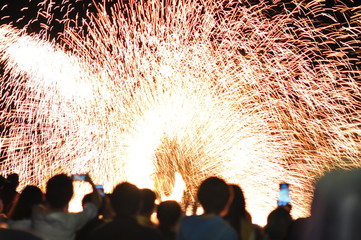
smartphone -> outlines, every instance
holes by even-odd
[[[75,181],[84,181],[86,178],[86,174],[73,174],[72,176],[72,180]]]
[[[103,185],[96,185],[96,188],[100,195],[103,197],[105,196],[104,189]]]
[[[279,195],[278,202],[278,206],[287,206],[290,202],[291,201],[290,194],[289,184],[287,183],[281,183],[279,189]]]

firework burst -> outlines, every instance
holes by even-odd
[[[247,2],[230,2],[224,3],[205,1],[201,4],[190,1],[131,1],[127,4],[116,4],[108,10],[101,4],[85,24],[86,34],[69,24],[61,34],[61,45],[45,41],[47,34],[33,36],[6,26],[0,28],[0,51],[4,69],[2,88],[3,93],[1,118],[5,129],[1,140],[8,156],[1,164],[2,172],[18,171],[25,183],[43,184],[52,175],[59,172],[88,172],[109,191],[119,181],[128,180],[142,187],[153,187],[164,197],[172,193],[178,174],[183,177],[187,190],[186,199],[193,201],[194,191],[202,179],[211,175],[218,175],[233,183],[237,183],[244,189],[248,208],[256,222],[264,225],[267,214],[275,207],[279,181],[288,181],[292,187],[293,213],[295,217],[306,215],[315,179],[331,168],[360,166],[360,114],[359,110],[360,88],[357,83],[359,76],[357,53],[359,44],[360,16],[356,9],[347,9],[352,16],[345,26],[336,22],[324,26],[318,17],[323,10],[320,1],[310,1],[308,5],[295,1],[291,8],[284,8],[276,14],[271,13],[277,6],[253,5]],[[51,17],[51,12],[48,7],[45,11]]]

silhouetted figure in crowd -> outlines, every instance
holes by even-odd
[[[60,174],[53,177],[47,182],[46,191],[46,204],[37,205],[34,209],[32,218],[34,230],[48,240],[71,240],[75,239],[76,231],[82,228],[85,224],[96,216],[99,207],[101,203],[101,198],[94,184],[87,174],[85,181],[92,185],[93,190],[91,202],[85,204],[82,212],[76,213],[68,213],[68,206],[73,194],[73,179],[64,174]]]
[[[19,196],[17,203],[13,209],[13,210],[9,215],[9,219],[8,223],[10,228],[14,228],[18,229],[29,230],[31,229],[31,223],[32,209],[34,206],[43,202],[43,194],[41,190],[36,186],[28,185],[23,190]]]
[[[182,215],[182,212],[181,207],[179,203],[175,201],[165,201],[160,203],[157,209],[157,217],[159,222],[158,229],[161,232],[163,240],[175,240],[176,238],[177,229],[179,221]]]
[[[6,178],[1,175],[0,176],[0,229],[3,224],[4,226],[4,223],[7,219],[7,217],[4,212],[3,214],[4,207],[3,202],[1,196],[2,198],[2,193],[1,195],[2,189],[3,189],[5,184]]]
[[[224,217],[225,220],[232,226],[239,236],[240,236],[242,231],[242,226],[243,228],[241,221],[242,219],[246,219],[247,215],[245,207],[245,201],[242,189],[239,186],[235,185],[229,185],[233,188],[234,196],[234,197],[229,209],[228,213]],[[248,238],[243,238],[246,239]]]
[[[156,224],[154,224],[151,220],[151,216],[154,212],[155,208],[155,204],[156,196],[155,192],[149,189],[145,188],[146,189],[140,189],[141,202],[139,214],[137,215],[137,219],[138,223],[142,225],[147,227],[156,228]]]
[[[19,195],[17,191],[16,190],[19,184],[19,175],[15,173],[11,173],[13,174],[8,175],[6,179],[5,184],[2,191],[1,190],[1,194],[0,198],[2,199],[3,203],[3,213],[6,215],[10,214],[9,213],[15,205],[17,201]]]
[[[181,219],[179,231],[177,235],[177,240],[235,240],[239,238],[236,232],[222,217],[226,215],[233,198],[233,192],[224,180],[216,177],[210,177],[202,182],[197,192],[197,198],[204,210],[204,214],[200,216],[195,215],[191,216],[187,216]]]
[[[139,211],[140,206],[141,202],[141,198],[139,189],[134,185],[128,182],[124,182],[119,184],[115,187],[111,196],[111,200],[112,206],[116,214],[114,220],[110,222],[105,224],[94,232],[91,239],[96,240],[100,239],[115,240],[121,239],[124,240],[140,240],[144,239],[151,240],[157,240],[161,239],[160,233],[154,229],[142,226],[137,222],[136,217]]]
[[[299,218],[293,221],[290,227],[289,231],[289,235],[287,239],[288,240],[301,240],[303,239],[303,235],[306,231],[307,230],[307,226],[309,219],[309,217],[304,217],[306,218]]]
[[[358,169],[346,170],[338,170],[327,173],[319,180],[316,186],[313,200],[311,206],[311,215],[307,223],[307,229],[303,237],[304,240],[352,240],[361,239],[361,169],[357,168]]]
[[[234,228],[238,235],[239,239],[246,240],[251,240],[251,239],[255,240],[264,238],[264,236],[262,228],[253,224],[251,218],[250,214],[246,211],[246,205],[244,195],[242,189],[237,185],[233,184],[229,186],[233,187],[234,197],[229,209],[228,213],[223,218]]]
[[[267,224],[264,229],[266,235],[269,240],[283,240],[287,238],[292,221],[293,221],[289,211],[286,208],[282,207],[277,207],[276,209],[271,212],[268,216],[267,220]]]
[[[103,198],[102,206],[98,209],[98,214],[92,219],[85,224],[76,234],[76,240],[85,240],[89,239],[92,235],[93,231],[104,224],[105,222],[101,217],[100,219],[103,210],[104,208],[104,204],[105,202]],[[86,204],[91,202],[92,200],[92,193],[88,194],[83,197],[82,204],[83,208],[84,208]]]
[[[5,185],[6,179],[4,176],[0,175],[0,195],[1,197],[1,193]]]

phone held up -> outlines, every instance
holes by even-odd
[[[291,201],[290,194],[289,184],[287,183],[281,183],[279,187],[279,191],[278,206],[285,206],[289,205]]]
[[[96,185],[96,188],[99,194],[103,197],[105,196],[104,189],[103,185]]]
[[[72,176],[72,180],[75,181],[85,181],[86,177],[86,174],[73,174]]]

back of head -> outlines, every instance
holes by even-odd
[[[12,214],[11,214],[10,218],[14,220],[29,219],[30,219],[32,210],[32,207],[37,204],[40,204],[43,200],[43,194],[41,190],[37,187],[35,186],[29,185],[24,188],[24,189],[19,196],[18,202],[17,203]]]
[[[66,175],[64,174],[58,174],[60,175],[55,175],[55,176],[48,180],[46,188],[46,199],[52,209],[64,209],[69,203],[73,195],[73,186],[72,179]]]
[[[178,221],[182,215],[182,211],[180,206],[178,202],[174,201],[165,201],[160,203],[157,209],[157,217],[159,221],[159,224],[162,228],[162,226],[171,227],[175,225]]]
[[[247,214],[245,204],[245,200],[244,195],[242,189],[237,185],[233,184],[229,186],[233,187],[232,188],[234,193],[234,197],[230,205],[230,206],[229,210],[227,214],[224,218],[238,233],[241,223],[241,218],[245,219]]]
[[[346,170],[336,170],[325,174],[318,182],[316,186],[313,201],[311,207],[311,215],[307,227],[307,232],[304,239],[332,240],[341,239],[345,239],[349,240],[361,238],[361,228],[359,227],[361,224],[361,168],[356,169]]]
[[[5,180],[3,187],[3,195],[8,195],[3,197],[12,197],[15,193],[16,195],[16,188],[18,187],[19,183],[19,175],[15,173],[11,173],[13,174],[9,174]]]
[[[199,201],[203,208],[206,214],[207,213],[220,214],[224,209],[229,199],[230,194],[228,186],[225,181],[217,177],[210,177],[203,181],[198,189],[197,196]]]
[[[16,173],[11,173],[13,174],[9,174],[7,177],[6,182],[9,187],[13,189],[16,189],[18,187],[19,183],[19,175]]]
[[[124,182],[119,184],[115,187],[111,196],[111,203],[113,208],[116,213],[117,216],[132,216],[136,215],[139,210],[141,199],[140,192],[138,188],[134,185],[130,183],[126,182]]]
[[[16,197],[18,194],[16,191],[17,186],[18,188],[19,182],[19,175],[15,173],[13,173],[8,175],[5,181],[5,183],[1,191],[1,196],[3,203],[4,207],[3,211],[5,214],[9,214],[15,203],[16,199]]]
[[[141,201],[140,214],[144,215],[148,215],[152,213],[154,209],[155,205],[156,196],[155,192],[149,189],[145,188],[146,189],[140,189]]]
[[[284,239],[287,235],[288,231],[293,220],[289,212],[289,211],[282,207],[278,207],[269,214],[267,220],[267,225],[265,226],[265,230],[266,234],[271,238],[269,239]]]

